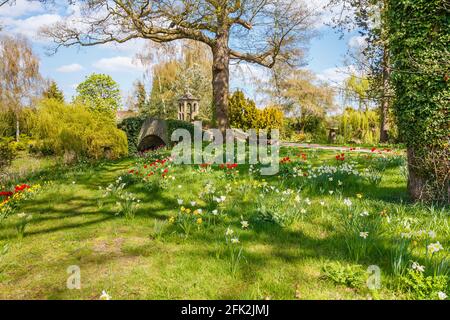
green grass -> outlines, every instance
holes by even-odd
[[[126,219],[121,215],[116,215],[115,198],[102,198],[104,188],[143,161],[139,159],[126,159],[118,161],[67,167],[54,164],[53,160],[41,160],[41,170],[35,170],[26,177],[15,178],[13,169],[9,180],[2,183],[7,187],[17,183],[42,184],[42,190],[32,199],[22,202],[16,212],[32,214],[33,218],[26,228],[24,239],[17,238],[17,215],[10,216],[0,224],[0,250],[6,243],[9,248],[0,258],[0,299],[98,299],[104,289],[115,299],[363,299],[369,298],[394,299],[411,298],[410,294],[399,285],[400,276],[393,273],[389,257],[395,253],[399,231],[403,230],[400,221],[412,220],[413,229],[433,230],[446,251],[449,245],[449,212],[447,208],[408,204],[405,181],[398,166],[387,167],[380,185],[374,186],[364,181],[333,188],[336,192],[329,195],[330,186],[304,184],[300,196],[307,213],[285,225],[259,219],[257,196],[260,189],[245,187],[253,183],[261,183],[265,179],[281,192],[289,188],[297,191],[299,179],[281,175],[269,178],[248,176],[248,166],[239,166],[240,175],[233,181],[225,179],[219,169],[200,174],[197,166],[173,166],[169,173],[177,179],[169,182],[166,188],[149,191],[139,179],[133,179],[125,189],[142,201],[134,219]],[[206,204],[199,196],[208,180],[216,187],[218,194],[223,193],[227,184],[231,186],[224,208],[227,216],[214,225],[205,223],[198,229],[194,224],[188,238],[174,225],[167,223],[169,217],[177,214],[179,207],[176,199],[198,202],[197,207],[206,208]],[[347,248],[348,236],[341,221],[346,208],[341,204],[344,198],[352,199],[354,215],[365,208],[375,216],[385,209],[391,219],[391,224],[384,221],[378,238],[373,240],[374,247],[357,261]],[[323,266],[330,263],[338,263],[351,266],[361,265],[364,271],[369,265],[378,265],[382,272],[382,288],[376,292],[370,291],[363,285],[356,288],[335,283],[323,274]],[[228,226],[238,233],[244,256],[235,273],[231,273],[225,235]],[[66,288],[67,268],[77,264],[81,270],[81,290],[70,290]],[[309,161],[314,167],[324,162],[334,164],[334,153],[327,151],[307,152],[310,157]],[[264,203],[278,207],[282,215],[290,207],[281,205],[280,194],[268,191],[263,198]],[[427,263],[420,243],[412,250],[413,259],[423,264]],[[366,161],[360,154],[348,156],[358,163],[358,168],[364,168]],[[241,216],[251,224],[249,230],[240,230]],[[296,155],[295,149],[284,149],[283,155]],[[313,202],[310,207],[303,203],[307,196]],[[318,203],[322,200],[326,202],[324,209]],[[362,193],[362,200],[356,197],[356,193]],[[12,168],[21,167],[16,161]]]

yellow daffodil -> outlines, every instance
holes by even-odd
[[[196,224],[200,224],[198,225],[202,224],[203,221],[202,218],[198,218],[196,222],[198,223]]]

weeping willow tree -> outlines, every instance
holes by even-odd
[[[106,113],[92,111],[89,107],[78,103],[70,104],[63,103],[54,99],[45,99],[40,102],[33,120],[34,125],[32,132],[37,141],[37,149],[44,153],[53,154],[65,157],[65,160],[69,162],[77,159],[84,158],[98,159],[103,158],[116,158],[126,155],[128,146],[126,134],[121,130],[117,129],[116,124],[110,121],[110,116]]]
[[[372,144],[378,141],[379,120],[379,116],[376,111],[370,110],[363,111],[359,110],[355,110],[351,108],[347,108],[342,115],[338,117],[339,125],[339,129],[342,136],[346,143],[350,141],[364,143]]]

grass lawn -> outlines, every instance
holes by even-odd
[[[284,148],[282,152],[283,157],[288,156],[278,175],[264,178],[243,164],[234,169],[178,165],[153,161],[166,158],[162,152],[146,158],[136,158],[67,167],[57,166],[50,160],[41,161],[38,168],[25,175],[28,158],[19,159],[9,170],[11,174],[2,189],[9,189],[16,184],[42,185],[35,195],[19,202],[13,212],[0,223],[0,279],[0,299],[98,299],[104,289],[113,299],[371,299],[437,298],[436,291],[448,292],[448,282],[417,290],[409,281],[413,261],[426,267],[423,276],[440,276],[444,282],[449,278],[449,208],[409,204],[406,194],[406,179],[402,173],[404,161],[401,156],[371,156],[355,153],[346,154],[345,161],[337,162],[335,152]],[[79,266],[81,273],[81,290],[67,290],[68,268],[71,264]],[[381,288],[369,290],[366,284],[368,265],[377,265],[381,272]],[[19,236],[18,228],[23,222],[17,214],[22,212],[33,215],[25,226],[23,237]],[[427,246],[438,241],[444,247],[433,254]],[[20,177],[13,175],[21,170]]]

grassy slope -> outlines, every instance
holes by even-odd
[[[178,234],[167,231],[159,238],[156,226],[177,210],[176,198],[196,201],[206,179],[190,168],[180,167],[174,169],[177,180],[164,192],[148,193],[138,186],[131,188],[143,202],[134,221],[115,216],[108,202],[99,209],[98,200],[102,194],[97,187],[108,185],[134,163],[129,159],[92,167],[46,172],[41,179],[54,177],[54,181],[33,201],[25,204],[20,210],[34,215],[23,240],[16,239],[15,218],[8,219],[0,228],[0,244],[9,243],[10,250],[0,261],[0,299],[96,299],[104,289],[115,299],[263,299],[267,297],[274,299],[294,299],[297,288],[302,299],[359,299],[367,297],[368,292],[338,286],[321,278],[320,268],[325,261],[341,261],[353,263],[345,256],[345,244],[335,227],[337,219],[333,211],[336,200],[331,196],[308,195],[312,200],[325,199],[330,204],[323,218],[317,214],[286,228],[266,223],[252,224],[251,229],[240,234],[246,260],[234,277],[230,274],[223,245],[225,225],[194,233],[186,240]],[[366,186],[362,192],[369,207],[394,209],[397,202],[405,200],[405,183],[396,168],[390,170],[379,187]],[[232,227],[239,228],[240,214],[247,218],[255,205],[237,194],[229,206]],[[81,267],[81,290],[66,290],[67,269],[71,264]],[[402,298],[400,294],[382,289],[380,298]],[[421,214],[421,208],[408,206],[409,214]],[[363,265],[375,263],[383,266],[387,261],[371,261],[370,257]],[[321,152],[321,158],[332,159],[333,153]],[[390,252],[388,247],[380,256]],[[39,180],[39,175],[34,174],[34,179]],[[216,179],[218,184],[225,182]]]

